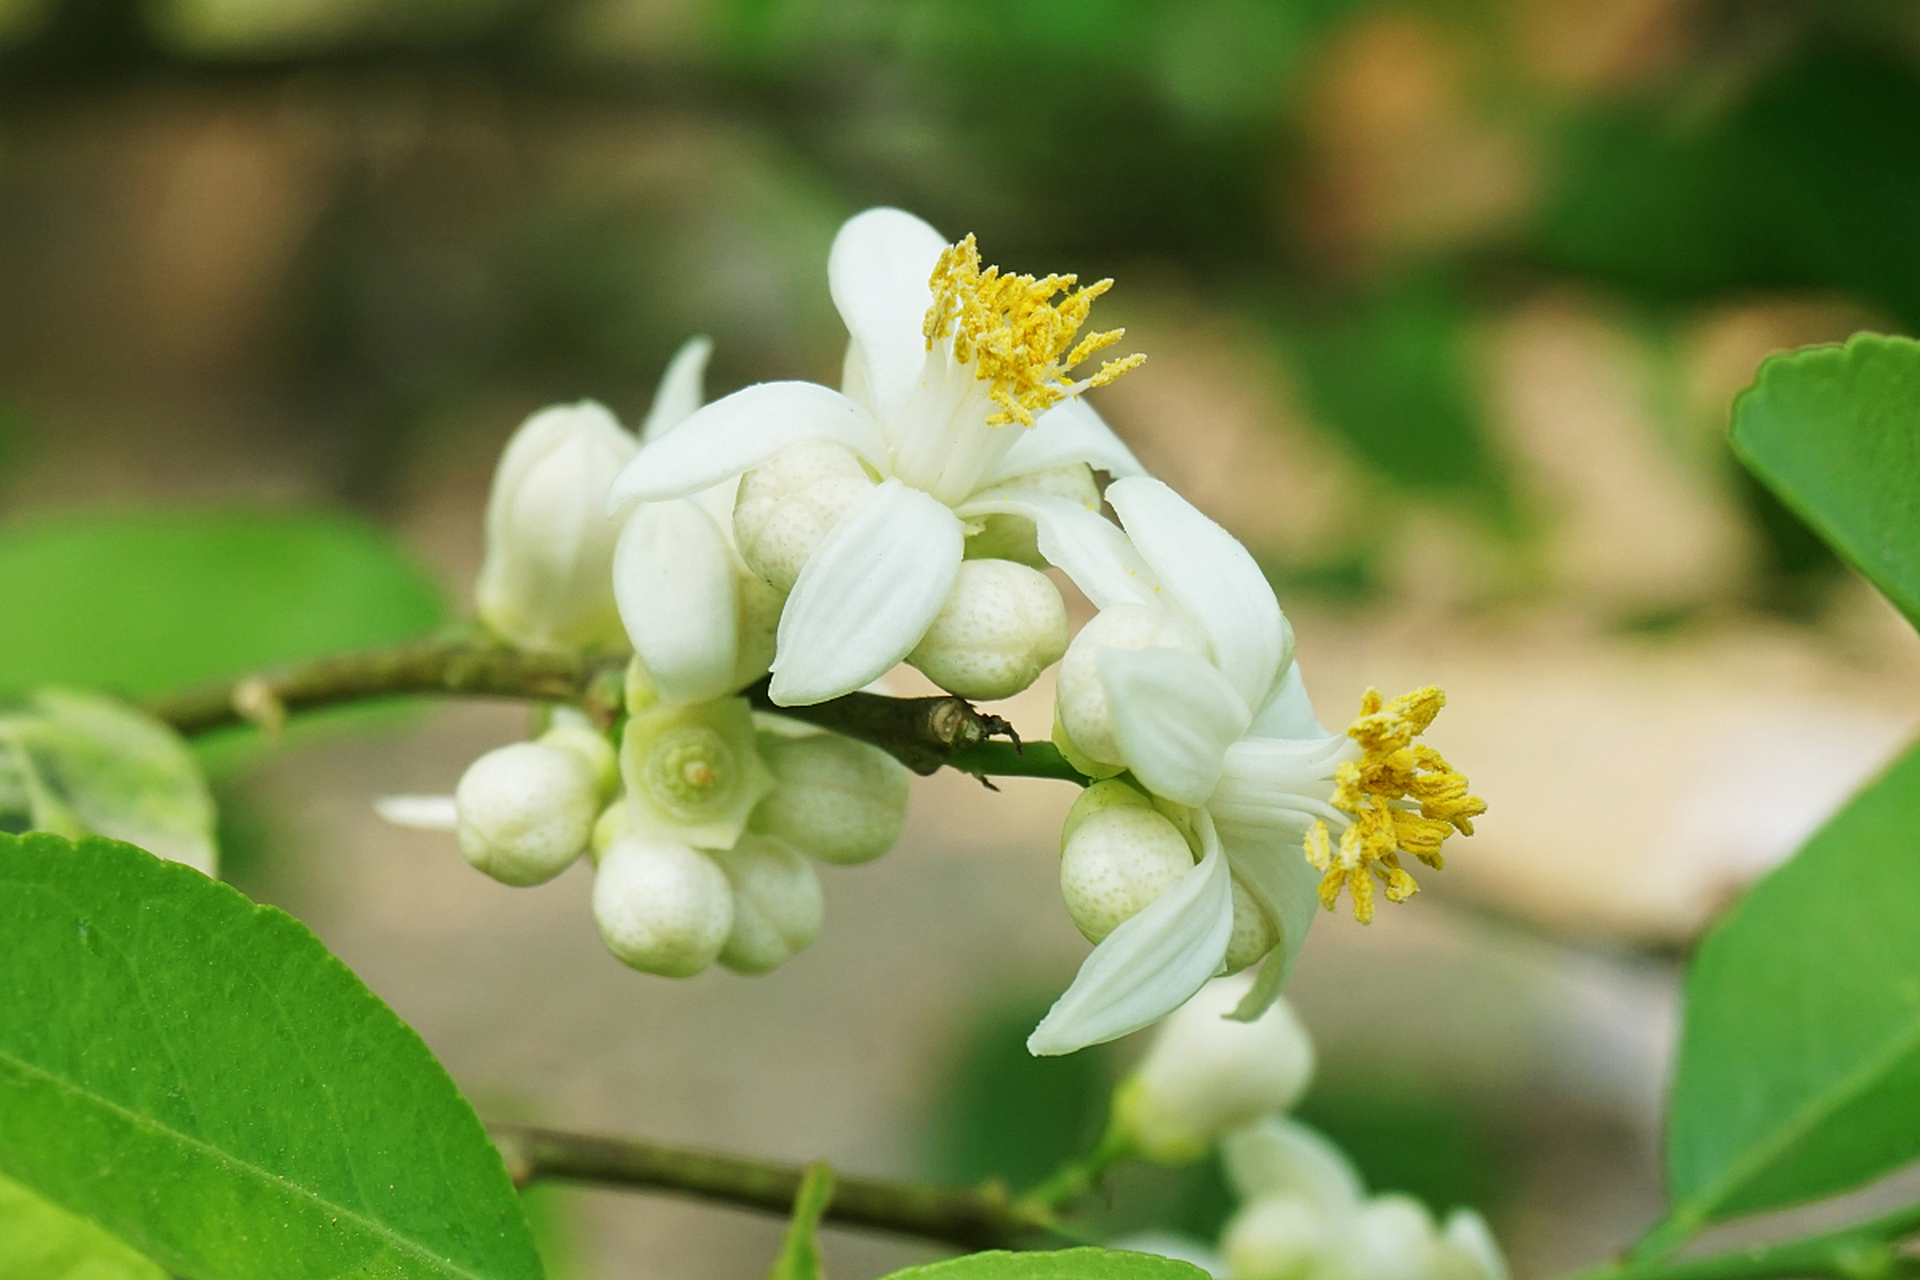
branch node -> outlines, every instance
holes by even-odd
[[[251,676],[242,680],[232,688],[231,703],[234,713],[242,720],[255,726],[271,739],[277,739],[284,730],[288,716],[288,709],[269,680],[260,676]]]

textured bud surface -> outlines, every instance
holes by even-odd
[[[512,437],[496,470],[485,521],[486,556],[475,590],[478,615],[492,630],[522,646],[542,649],[625,648],[626,640],[613,598],[612,559],[620,525],[604,516],[604,503],[613,478],[637,450],[637,443],[603,406],[587,402],[549,408],[531,417]]]
[[[592,767],[577,753],[542,743],[517,743],[487,753],[468,768],[455,791],[459,850],[475,868],[507,884],[521,886],[541,883],[559,874],[586,849],[600,802]]]
[[[1251,986],[1250,979],[1239,977],[1212,981],[1162,1024],[1145,1056],[1115,1095],[1115,1123],[1143,1156],[1172,1163],[1199,1158],[1215,1140],[1229,1131],[1290,1108],[1304,1092],[1314,1069],[1312,1042],[1287,1003],[1280,999],[1254,1022],[1238,1022],[1228,1017]]]
[[[910,794],[910,775],[907,769],[880,749],[836,734],[813,733],[798,737],[763,732],[760,737],[760,753],[772,771],[777,783],[752,814],[752,829],[776,838],[813,857],[834,864],[853,865],[872,861],[891,849],[900,835]]]
[[[1204,655],[1209,651],[1203,639],[1185,623],[1166,612],[1139,605],[1115,605],[1099,613],[1076,635],[1066,652],[1057,675],[1056,711],[1060,722],[1078,752],[1095,761],[1110,765],[1124,764],[1111,722],[1105,690],[1097,671],[1097,654],[1106,649],[1133,650],[1158,647],[1182,649]]]
[[[775,839],[748,835],[735,848],[713,855],[732,886],[734,897],[733,929],[718,959],[727,967],[741,973],[756,974],[771,971],[812,942],[819,932],[824,916],[824,898],[817,875],[803,856]]]
[[[1345,1262],[1354,1274],[1377,1280],[1431,1280],[1438,1257],[1438,1233],[1431,1214],[1425,1206],[1409,1196],[1385,1193],[1367,1202],[1354,1219]]]
[[[1067,650],[1069,635],[1064,601],[1051,580],[1036,570],[1004,559],[965,560],[943,605],[918,645],[908,654],[907,661],[949,692],[971,699],[991,700],[1009,697],[1025,689]]]
[[[1154,808],[1150,800],[1126,783],[1107,781],[1088,788],[1071,808],[1063,834],[1060,878],[1062,895],[1071,919],[1089,941],[1099,943],[1120,924],[1150,904],[1195,865],[1192,850],[1177,827]]]
[[[1047,566],[1039,551],[1036,527],[1029,518],[1008,514],[996,514],[984,517],[979,530],[967,538],[966,553],[970,559],[1004,559],[1038,569]],[[1102,497],[1091,467],[1083,463],[1023,474],[1017,481],[1017,488],[1066,498],[1094,511],[1100,510]]]
[[[1232,888],[1234,923],[1224,962],[1227,974],[1235,974],[1247,969],[1269,953],[1279,941],[1279,932],[1270,916],[1239,879],[1235,878]]]
[[[730,698],[684,706],[658,706],[628,719],[619,756],[635,833],[645,838],[680,841],[703,849],[729,848],[738,840],[755,805],[772,789],[774,779],[759,757],[752,714],[744,698]]]
[[[1246,1204],[1229,1222],[1223,1234],[1221,1251],[1232,1280],[1336,1280],[1339,1273],[1332,1269],[1336,1226],[1312,1206],[1291,1197],[1269,1197]]]
[[[709,857],[683,844],[647,841],[630,837],[614,842],[601,857],[593,886],[592,905],[596,924],[609,951],[629,966],[664,977],[686,977],[701,972],[717,958],[733,928],[733,893],[726,876]]]
[[[587,766],[596,790],[596,799],[604,801],[619,784],[618,760],[614,748],[605,736],[585,723],[569,719],[557,723],[537,740],[540,744],[571,752]]]
[[[738,490],[733,519],[736,544],[746,565],[782,595],[791,591],[804,565],[821,542],[874,485],[857,459],[843,447],[826,441],[810,441],[789,446],[764,465],[746,473]]]

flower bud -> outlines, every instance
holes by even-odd
[[[688,977],[703,971],[718,957],[734,926],[734,896],[726,876],[709,857],[684,844],[629,837],[615,841],[600,858],[593,889],[592,906],[596,924],[609,951],[624,963],[643,971],[669,977]]]
[[[620,526],[604,514],[605,499],[613,478],[636,451],[637,443],[602,405],[584,402],[546,409],[529,418],[508,443],[495,474],[485,520],[486,555],[475,591],[478,615],[493,631],[523,647],[554,650],[627,647],[613,595],[612,558]]]
[[[1227,1179],[1243,1202],[1279,1196],[1303,1200],[1325,1216],[1349,1215],[1357,1211],[1366,1194],[1358,1172],[1340,1149],[1318,1132],[1286,1116],[1271,1116],[1226,1134],[1220,1151]]]
[[[979,531],[966,539],[966,553],[969,559],[1003,559],[1039,569],[1048,567],[1038,548],[1037,529],[1029,518],[1011,514],[995,514],[984,517]],[[1018,488],[1064,497],[1097,512],[1101,507],[1102,497],[1091,468],[1081,463],[1024,474],[1019,479]]]
[[[777,782],[752,814],[751,829],[780,840],[807,855],[835,865],[856,865],[874,860],[892,848],[900,836],[910,793],[910,775],[904,766],[879,748],[833,733],[812,733],[797,737],[762,732],[759,750]]]
[[[1104,609],[1080,630],[1066,651],[1057,675],[1056,718],[1078,753],[1098,763],[1111,766],[1126,765],[1114,733],[1105,689],[1097,669],[1097,654],[1104,649],[1176,648],[1207,655],[1206,642],[1190,627],[1170,613],[1143,605],[1121,604]]]
[[[1400,1194],[1384,1194],[1367,1201],[1352,1220],[1343,1259],[1352,1274],[1374,1280],[1432,1280],[1438,1257],[1438,1233],[1430,1211],[1416,1199]]]
[[[580,715],[556,719],[550,728],[537,739],[538,743],[571,752],[587,765],[594,782],[597,799],[603,801],[618,787],[619,775],[616,752],[606,736],[595,729]]]
[[[1457,1208],[1447,1216],[1437,1247],[1436,1274],[1439,1280],[1507,1280],[1508,1271],[1504,1257],[1484,1218],[1472,1209]]]
[[[1267,911],[1236,876],[1232,883],[1233,927],[1224,961],[1225,973],[1236,974],[1250,967],[1273,950],[1279,940],[1279,930]]]
[[[1336,1275],[1334,1257],[1340,1227],[1307,1203],[1291,1197],[1268,1197],[1247,1203],[1228,1223],[1222,1237],[1221,1250],[1230,1280],[1315,1280]],[[1356,1274],[1374,1280],[1366,1272]]]
[[[744,563],[783,596],[792,590],[802,568],[818,546],[875,484],[856,458],[842,446],[826,441],[808,441],[789,446],[763,465],[744,474],[737,494],[733,516],[735,541]]]
[[[601,797],[592,765],[578,752],[543,742],[522,742],[491,751],[470,765],[455,791],[459,850],[477,869],[507,884],[521,886],[537,884],[555,877],[586,849]]]
[[[1218,1137],[1245,1124],[1291,1107],[1306,1089],[1314,1066],[1312,1042],[1287,1003],[1281,999],[1251,1023],[1228,1018],[1252,984],[1248,978],[1215,979],[1165,1020],[1141,1062],[1114,1093],[1115,1130],[1143,1157],[1172,1164],[1199,1158]]]
[[[1191,847],[1176,825],[1156,809],[1151,800],[1126,782],[1104,781],[1087,788],[1070,809],[1063,832],[1060,877],[1062,895],[1071,919],[1089,941],[1097,944],[1116,928],[1151,903],[1195,865]]]
[[[733,848],[712,855],[731,884],[734,896],[733,928],[718,958],[726,967],[740,973],[757,974],[771,971],[811,943],[821,927],[824,910],[823,890],[811,865],[797,852],[774,839],[749,835]]]
[[[1039,571],[1004,559],[972,559],[961,562],[953,587],[918,645],[908,655],[906,660],[947,691],[968,699],[991,700],[1009,697],[1027,688],[1066,651],[1069,635],[1064,603],[1055,584]]]
[[[724,849],[736,844],[755,805],[772,789],[775,780],[759,757],[753,716],[744,698],[730,698],[681,706],[659,705],[628,718],[619,759],[635,834],[648,839],[676,841],[704,849]]]

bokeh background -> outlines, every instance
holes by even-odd
[[[1480,833],[1370,929],[1323,919],[1292,988],[1323,1057],[1304,1115],[1347,1143],[1375,1185],[1487,1211],[1523,1277],[1599,1260],[1657,1213],[1659,1109],[1686,946],[1741,886],[1794,848],[1920,721],[1920,643],[1733,463],[1723,441],[1729,403],[1769,350],[1920,324],[1920,4],[1882,0],[337,0],[0,0],[0,595],[0,684],[98,678],[140,694],[275,658],[424,631],[465,610],[490,466],[509,431],[538,405],[592,396],[637,422],[667,356],[691,332],[715,337],[714,393],[772,376],[834,379],[844,338],[825,290],[824,254],[838,221],[873,202],[905,205],[1010,269],[1119,278],[1101,309],[1150,360],[1096,400],[1143,460],[1255,548],[1292,616],[1323,720],[1342,721],[1364,687],[1442,683],[1453,697],[1433,736],[1492,803]],[[666,982],[623,970],[593,936],[582,868],[539,890],[507,890],[469,871],[448,839],[382,828],[368,805],[381,792],[448,790],[472,757],[525,731],[518,709],[461,705],[212,748],[230,877],[302,917],[421,1032],[485,1112],[909,1175],[1031,1179],[1086,1136],[1134,1043],[1037,1063],[1018,1044],[1086,951],[1056,898],[1060,784],[923,781],[903,846],[874,867],[828,871],[829,926],[817,945],[771,978]],[[738,1277],[767,1265],[776,1225],[666,1199],[561,1190],[540,1198],[560,1277]],[[1105,1212],[1116,1228],[1157,1220],[1207,1236],[1227,1209],[1215,1173],[1122,1176]],[[918,1245],[832,1232],[834,1276],[856,1280],[934,1253]],[[1009,713],[1044,735],[1045,685]]]

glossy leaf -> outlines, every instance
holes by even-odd
[[[448,1280],[538,1280],[541,1265],[503,1164],[472,1111],[425,1045],[298,922],[188,868],[114,842],[33,835],[0,839],[0,1172],[67,1210],[84,1213],[172,1271],[204,1280],[285,1280],[291,1258],[305,1275]]]
[[[1767,486],[1916,623],[1920,626],[1920,343],[1904,338],[1858,335],[1843,346],[1815,347],[1769,359],[1733,409],[1732,443],[1739,457]]]
[[[1207,1273],[1194,1265],[1154,1255],[1087,1247],[1048,1252],[1018,1252],[996,1251],[977,1253],[895,1272],[885,1280],[1208,1280]]]
[[[0,527],[0,595],[8,622],[0,630],[0,692],[49,683],[99,687],[130,695],[152,694],[277,663],[420,636],[436,626],[443,615],[437,592],[421,570],[382,532],[332,512],[256,510],[86,514]]]
[[[1667,1156],[1672,1212],[1652,1240],[1672,1244],[1712,1221],[1819,1197],[1857,1186],[1920,1156],[1920,870],[1912,815],[1920,808],[1920,749],[1915,749],[1858,796],[1788,862],[1763,880],[1703,942],[1688,977],[1683,1031],[1671,1103]]]
[[[56,1207],[9,1180],[0,1177],[0,1280],[166,1280],[167,1273],[89,1220]]]

